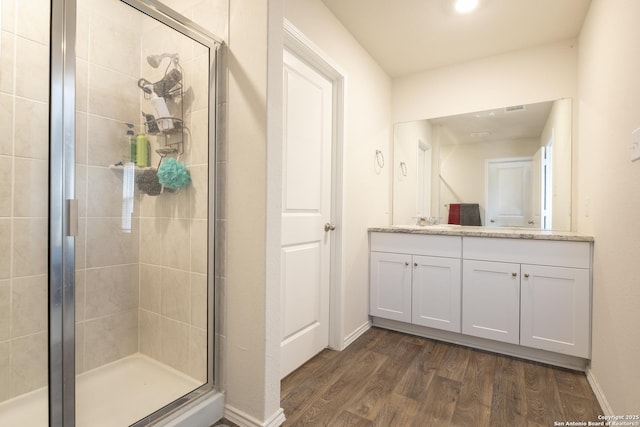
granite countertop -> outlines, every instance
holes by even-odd
[[[439,225],[430,225],[422,226],[414,225],[410,226],[406,225],[391,226],[369,227],[368,232],[402,233],[417,234],[446,235],[457,236],[482,237],[542,240],[574,241],[593,242],[593,237],[572,232],[545,230],[525,228],[489,227],[473,226],[463,226],[448,224],[441,224]]]

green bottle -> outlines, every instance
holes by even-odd
[[[149,143],[146,134],[142,133],[137,135],[136,140],[136,165],[139,167],[149,167],[149,154],[148,145]]]

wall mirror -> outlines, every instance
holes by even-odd
[[[460,223],[465,225],[479,225],[491,227],[521,227],[567,231],[571,229],[571,131],[572,103],[570,99],[511,106],[490,110],[394,124],[393,219],[393,225],[415,225],[420,217],[443,223],[459,223],[453,211],[471,207],[479,211],[479,223]]]

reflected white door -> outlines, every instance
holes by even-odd
[[[534,225],[531,208],[531,175],[532,161],[528,159],[522,160],[500,159],[488,161],[487,170],[487,226],[507,226],[530,227]]]
[[[331,230],[325,231],[325,224],[331,224],[331,156],[332,134],[332,83],[313,69],[285,50],[284,55],[284,115],[282,221],[281,274],[281,304],[282,308],[281,349],[281,377],[285,376],[328,346],[329,329],[330,248]]]

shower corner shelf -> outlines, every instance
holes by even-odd
[[[125,170],[125,165],[112,164],[110,166],[109,164],[109,169],[122,171]],[[154,170],[157,168],[151,166],[147,167],[141,167],[135,166],[134,169],[136,172],[140,172],[148,170]]]
[[[146,120],[144,124],[145,128],[147,134],[156,136],[160,135],[163,136],[168,135],[181,134],[183,130],[184,126],[184,122],[181,118],[173,117],[162,117],[150,120]],[[167,120],[171,120],[174,128],[161,130],[159,125]]]

